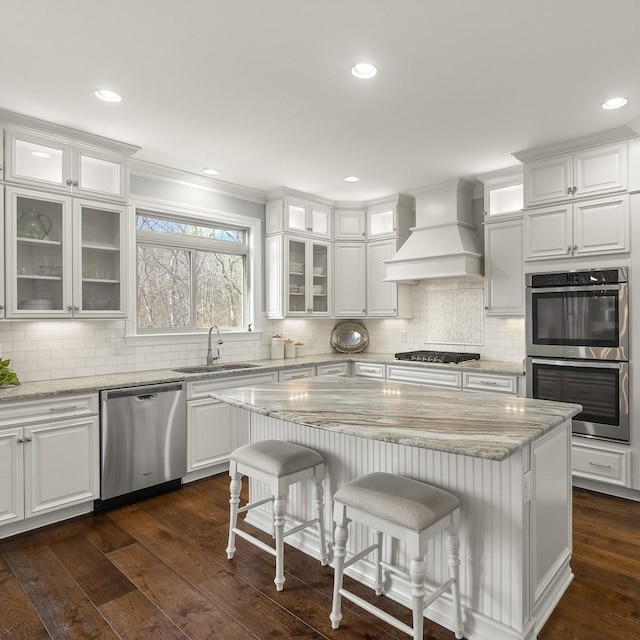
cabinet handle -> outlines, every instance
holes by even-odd
[[[73,306],[72,305],[68,305],[67,308],[68,311],[72,311],[73,310]]]
[[[78,187],[79,185],[79,184],[78,180],[74,180],[72,184],[74,187]]]
[[[484,381],[480,381],[480,384],[483,385],[490,385],[495,386],[499,384],[497,381],[493,381],[485,380]]]
[[[73,182],[71,179],[67,179],[66,181],[66,185],[68,186],[72,186]]]
[[[25,443],[26,441],[27,443],[32,441],[32,437],[30,436],[26,436],[24,439]]]
[[[79,307],[78,305],[74,305],[73,310],[78,311],[79,311]]]
[[[571,251],[572,247],[570,246],[568,246],[566,252],[569,254]]]
[[[370,368],[360,368],[360,372],[367,373],[378,373],[378,370],[377,370]]]
[[[611,469],[612,467],[611,465],[607,465],[595,463],[596,462],[589,461],[589,465],[595,467],[605,469]]]
[[[577,192],[577,188],[575,185],[572,189],[572,194],[575,194]]]
[[[309,377],[306,375],[289,375],[291,376],[287,376],[287,380],[298,379]]]
[[[575,245],[573,247],[573,251],[577,251],[578,247],[579,246]]]
[[[0,304],[0,310],[4,309],[6,307],[2,304]]]
[[[17,443],[20,444],[24,443],[24,439],[22,438],[17,438]]]

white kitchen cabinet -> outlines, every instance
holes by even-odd
[[[462,385],[462,374],[460,370],[444,367],[439,368],[433,367],[422,367],[395,365],[387,365],[387,380],[421,385],[442,387],[454,389],[460,389]]]
[[[366,240],[376,240],[384,238],[398,238],[401,244],[408,236],[411,228],[415,223],[415,200],[411,197],[400,193],[392,197],[369,202],[366,213]]]
[[[283,232],[296,233],[310,237],[331,239],[331,233],[332,211],[330,205],[300,198],[292,197],[284,197],[266,204],[266,235]]]
[[[0,255],[3,257],[0,260],[0,319],[5,317],[6,302],[5,293],[5,268],[6,254],[4,238],[5,219],[4,210],[4,187],[0,186]],[[1,178],[1,169],[0,171],[0,180]]]
[[[629,197],[626,193],[616,196],[585,200],[580,202],[560,204],[544,208],[526,211],[524,216],[525,226],[526,260],[538,260],[615,254],[630,252],[630,230]]]
[[[281,318],[287,316],[330,316],[331,280],[331,243],[307,239],[291,235],[265,237],[266,253],[267,316],[271,318]]]
[[[390,239],[367,242],[366,247],[366,308],[368,317],[413,317],[413,289],[411,285],[393,282],[386,282],[386,268],[385,261],[391,259],[398,249],[398,241],[395,237]]]
[[[333,218],[334,220],[334,240],[339,241],[364,241],[366,237],[367,220],[366,215],[366,210],[362,209],[335,209]]]
[[[513,213],[520,213],[524,205],[524,182],[522,165],[479,175],[478,179],[484,184],[484,216],[500,216]]]
[[[238,376],[222,379],[203,379],[187,383],[187,482],[220,472],[228,462],[229,454],[236,448],[248,442],[248,418],[242,410],[209,397],[209,393],[216,390],[233,388],[246,385],[267,383],[277,381],[277,372]]]
[[[525,290],[523,262],[524,258],[524,222],[522,214],[517,214],[513,216],[493,218],[486,216],[484,225],[485,243],[485,296],[486,304],[485,308],[487,315],[502,316],[515,316],[524,315],[524,294]]]
[[[574,477],[626,487],[631,487],[630,466],[631,452],[629,446],[601,441],[592,441],[586,438],[574,437],[572,441],[572,472]]]
[[[366,316],[367,273],[366,268],[366,245],[361,242],[336,242],[333,247],[334,253],[334,267],[333,271],[334,277],[333,288],[334,294],[333,305],[334,317],[349,317],[353,318]]]
[[[70,317],[117,318],[125,316],[125,277],[126,207],[120,204],[92,201],[8,186],[5,196],[5,232],[6,318],[65,318]]]
[[[599,145],[571,153],[533,160],[524,164],[525,208],[578,198],[595,196],[624,191],[628,188],[627,153],[627,142],[620,142],[606,145]]]
[[[478,391],[503,394],[514,395],[518,394],[518,376],[503,375],[480,372],[476,372],[462,371],[462,387],[464,391]]]
[[[306,378],[315,377],[316,375],[316,371],[315,367],[305,367],[303,368],[297,368],[289,370],[284,370],[279,372],[278,377],[278,381],[281,382]]]
[[[364,362],[354,362],[354,366],[353,373],[354,377],[361,377],[381,379],[385,379],[386,375],[386,368],[385,364]]]
[[[317,365],[316,370],[316,376],[332,375],[343,376],[348,376],[348,362],[342,362],[344,363]]]
[[[93,394],[3,404],[0,408],[0,523],[5,525],[94,500],[99,497],[99,426],[97,395]],[[0,538],[5,532],[0,529]]]
[[[91,198],[126,201],[128,194],[128,161],[127,154],[83,144],[72,139],[18,128],[6,128],[5,133],[5,181]],[[116,143],[119,147],[128,148],[128,154],[137,148]]]
[[[413,289],[412,285],[385,282],[386,272],[384,261],[389,259],[395,254],[398,244],[397,239],[392,238],[364,243],[334,243],[334,297],[333,316],[338,317],[413,317]]]

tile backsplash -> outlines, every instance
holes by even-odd
[[[38,321],[0,321],[0,350],[3,358],[12,358],[11,366],[22,382],[166,368],[204,363],[206,355],[206,335],[200,335],[189,341],[127,347],[123,342],[125,334],[125,322],[121,320],[106,321],[82,320],[42,320]],[[452,311],[441,305],[427,305],[429,293],[435,291],[483,289],[483,280],[470,278],[450,278],[418,282],[414,289],[414,319],[366,319],[362,322],[370,332],[369,352],[390,353],[420,349],[437,349],[479,352],[484,359],[519,362],[524,358],[524,319],[520,317],[510,318],[484,317],[482,345],[442,344],[428,342],[427,327],[448,322]],[[307,356],[332,352],[329,342],[331,331],[342,319],[314,319],[292,318],[283,320],[263,320],[263,334],[235,339],[223,336],[224,343],[221,347],[222,362],[270,358],[270,337],[277,333],[304,342]],[[123,347],[118,354],[114,352],[114,345]],[[427,323],[427,307],[431,317]]]

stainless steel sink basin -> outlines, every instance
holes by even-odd
[[[172,371],[184,373],[202,373],[222,371],[232,371],[257,367],[261,366],[260,365],[248,363],[231,363],[227,364],[201,365],[173,368]]]

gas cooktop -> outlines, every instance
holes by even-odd
[[[480,359],[480,354],[476,353],[456,352],[439,351],[417,350],[418,351],[403,352],[395,354],[395,359],[400,360],[405,360],[423,362],[448,363],[460,363],[466,361]]]

